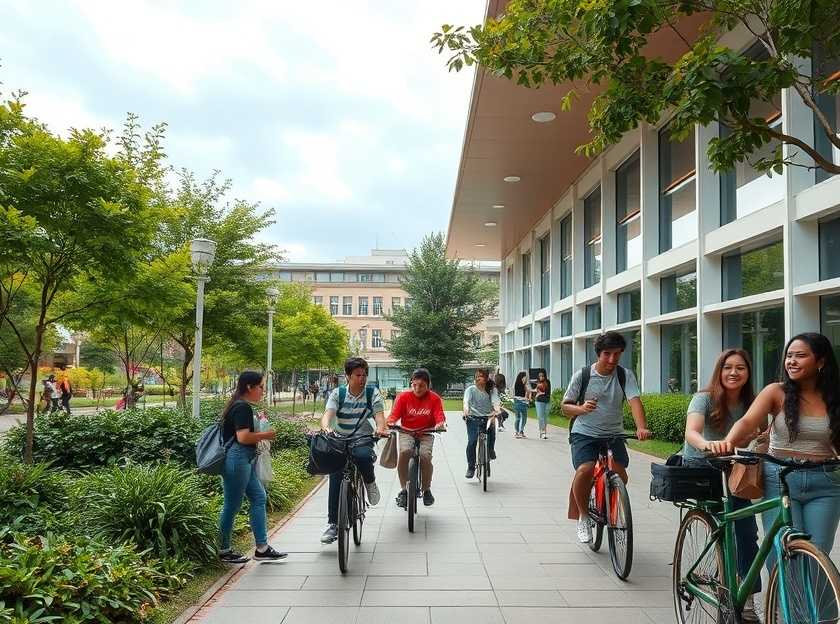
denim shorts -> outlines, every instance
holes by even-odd
[[[571,433],[569,438],[571,447],[572,460],[574,468],[576,469],[585,463],[597,461],[598,455],[602,440],[607,438],[601,438],[593,437],[578,433]],[[623,439],[618,438],[611,441],[609,448],[612,452],[614,461],[626,468],[629,464],[629,457],[625,443]]]

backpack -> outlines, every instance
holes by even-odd
[[[340,437],[319,432],[310,436],[308,440],[309,455],[306,467],[307,472],[312,475],[326,475],[334,473],[342,469],[347,462],[347,442]],[[373,386],[367,386],[365,391],[366,399],[366,413],[358,421],[354,430],[350,435],[354,435],[365,420],[364,416],[372,412]],[[340,386],[338,394],[338,404],[337,415],[341,410],[346,399],[347,391],[346,386]]]
[[[579,405],[583,405],[586,391],[591,375],[591,366],[586,366],[581,369],[581,380],[578,398],[575,404]],[[626,393],[625,389],[626,383],[626,369],[619,365],[616,369],[616,374],[623,394],[626,401]],[[570,438],[574,422],[577,416],[572,416],[569,420],[569,432]]]
[[[372,404],[373,394],[375,387],[373,386],[366,386],[365,390],[366,404],[366,410],[365,414],[370,414],[366,418],[372,416],[373,409]],[[343,407],[347,394],[347,386],[340,386],[338,394],[338,409],[335,411],[337,416]],[[360,419],[361,422],[364,419]]]
[[[226,454],[236,439],[235,435],[225,442],[223,435],[224,421],[211,424],[205,429],[196,444],[196,471],[203,474],[218,475],[223,474]]]

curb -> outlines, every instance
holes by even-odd
[[[186,624],[190,622],[197,622],[196,616],[220,595],[224,593],[226,587],[234,583],[243,573],[256,563],[251,561],[226,572],[199,598],[195,604],[187,608],[174,620],[172,624]],[[305,497],[301,499],[298,503],[273,526],[269,533],[269,538],[274,537],[294,516],[321,488],[329,480],[322,478]]]

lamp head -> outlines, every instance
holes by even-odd
[[[269,306],[273,308],[276,303],[278,299],[279,294],[279,290],[274,287],[269,287],[266,291],[267,298],[268,300]]]
[[[200,275],[205,275],[209,267],[212,263],[214,259],[217,245],[216,242],[208,239],[197,238],[192,240],[190,244],[191,259],[193,270]]]

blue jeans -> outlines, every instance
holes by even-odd
[[[539,432],[546,432],[548,412],[549,411],[550,403],[546,402],[535,401],[535,405],[539,424]]]
[[[786,478],[789,487],[790,495],[792,520],[794,527],[811,535],[811,541],[828,556],[833,546],[835,533],[840,519],[840,472],[827,472],[820,470],[798,470],[788,474]],[[765,499],[780,496],[780,486],[779,473],[782,468],[765,460],[763,464]],[[775,509],[762,514],[762,522],[765,532],[769,531],[778,514]],[[772,550],[767,560],[767,568],[771,571],[775,563],[775,554]]]
[[[515,431],[518,433],[523,433],[527,422],[528,414],[528,403],[526,400],[518,398],[514,398],[515,424]]]
[[[470,469],[474,469],[476,464],[476,451],[479,434],[482,428],[487,426],[487,421],[482,418],[467,418],[466,422],[468,438],[466,453],[467,462]],[[495,447],[496,434],[496,430],[495,426],[491,426],[487,431],[487,440],[488,454],[492,455]]]
[[[220,548],[225,551],[231,547],[231,536],[236,515],[240,509],[243,498],[246,495],[250,503],[249,516],[250,524],[257,546],[267,545],[266,491],[256,475],[255,468],[256,447],[244,446],[235,441],[226,454],[223,476],[224,503],[220,519]]]
[[[373,448],[373,440],[367,443],[354,446],[349,450],[353,461],[359,470],[365,483],[371,483],[375,481],[374,464],[376,460],[376,455]],[[340,492],[341,484],[343,477],[343,469],[330,474],[329,479],[328,510],[328,521],[331,525],[337,523]]]

